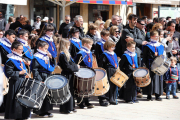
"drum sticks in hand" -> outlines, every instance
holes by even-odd
[[[27,74],[29,78],[31,78],[27,72],[25,73]],[[24,69],[20,66],[23,71]]]
[[[81,57],[82,59],[82,55],[79,60],[78,65],[82,62],[87,55],[86,54],[82,60]]]

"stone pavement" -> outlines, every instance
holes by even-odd
[[[122,100],[119,100],[119,104],[117,105],[110,105],[107,107],[103,107],[99,106],[98,100],[97,97],[91,97],[91,103],[95,105],[95,108],[91,109],[78,109],[78,107],[76,107],[77,109],[77,113],[69,114],[61,114],[60,115],[58,106],[54,106],[54,110],[50,112],[53,112],[55,117],[51,118],[37,118],[35,114],[32,115],[32,119],[35,120],[83,120],[133,120],[167,120],[165,119],[172,120],[180,120],[180,99],[176,100],[177,99],[172,99],[172,95],[170,100],[165,99],[165,96],[162,96],[163,100],[162,102],[156,101],[146,101],[146,96],[142,96],[144,97],[139,99],[139,103],[129,104],[124,103]],[[4,114],[0,114],[0,119],[4,119]],[[176,95],[180,97],[180,92]]]

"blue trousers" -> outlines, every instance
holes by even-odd
[[[168,83],[166,87],[166,96],[169,96],[172,88],[172,95],[175,96],[176,96],[176,82],[172,83]]]

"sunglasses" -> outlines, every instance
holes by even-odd
[[[121,31],[116,31],[114,32],[119,33]]]
[[[144,26],[146,24],[138,23]]]
[[[52,32],[55,30],[46,30]]]
[[[70,21],[66,19],[65,21]]]

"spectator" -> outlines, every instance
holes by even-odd
[[[40,29],[41,21],[41,17],[39,16],[36,17],[36,22],[34,22],[33,26],[35,30],[39,30]]]
[[[48,23],[49,18],[47,17],[43,17],[45,18],[41,21],[40,30],[42,30]]]
[[[158,18],[156,16],[153,20],[154,25],[156,23],[158,23]]]
[[[4,34],[2,30],[0,30],[0,38],[3,38]]]
[[[110,31],[110,35],[109,40],[111,40],[116,43],[120,40],[119,30],[117,26],[113,26],[111,27],[109,33]]]
[[[137,30],[140,31],[142,38],[142,40],[145,40],[146,35],[145,30],[145,23],[144,19],[138,19],[137,22]]]
[[[22,28],[29,31],[30,34],[32,30],[32,26],[30,25],[30,21],[26,19],[28,18],[25,17],[23,18],[22,19],[22,26],[23,24]]]
[[[123,23],[122,22],[122,18],[123,17],[119,16],[119,22],[118,20],[119,24],[119,26],[121,26],[122,30],[121,28],[120,34],[121,32],[124,27]]]
[[[109,28],[111,21],[111,19],[110,19],[106,20],[106,21],[104,25],[105,30],[106,29]]]
[[[58,33],[63,37],[61,38],[68,38],[68,33],[72,27],[73,26],[73,22],[71,22],[71,17],[68,15],[66,15],[65,18],[65,22],[60,25]]]
[[[55,24],[52,22],[54,22],[54,18],[52,17],[50,17],[49,21],[49,25],[50,23],[54,28],[54,34],[58,33],[57,32],[57,29]]]
[[[96,20],[95,24],[97,27],[96,36],[98,40],[97,41],[101,40],[101,35],[100,34],[101,32],[104,28],[104,21]]]
[[[24,17],[23,15],[20,15],[20,16],[21,21]]]
[[[152,30],[152,31],[157,30],[155,31],[159,30],[163,30],[163,27],[161,23],[157,23],[153,25]]]
[[[143,19],[146,25],[147,23],[147,19],[148,21],[147,16],[143,16],[142,19],[142,21]]]
[[[14,30],[18,27],[21,27],[22,29],[22,24],[20,22],[20,17],[17,17],[16,20],[16,22],[11,24],[9,28],[10,29]]]
[[[98,16],[97,19],[97,20],[102,21],[102,16]]]
[[[148,19],[147,22],[147,24],[152,23],[154,21],[152,19]]]
[[[150,31],[151,31],[154,24],[153,22],[151,23],[150,23],[145,27],[147,27],[146,40],[146,41],[150,42]]]
[[[11,23],[12,24],[14,20],[14,18],[12,17],[13,16],[9,17],[8,22],[6,25],[5,30],[6,32],[9,28]]]
[[[172,19],[169,15],[167,18],[166,16],[166,19],[168,22],[173,20]]]
[[[0,11],[0,30],[2,30],[4,32],[5,31],[6,21],[3,17],[2,11],[1,13]]]
[[[83,17],[79,15],[76,15],[74,19],[75,25],[74,23],[74,28],[75,26],[78,30],[79,28],[79,36],[80,40],[83,40],[81,39],[85,37],[83,30],[84,30],[83,25]]]
[[[108,32],[112,26],[118,26],[119,31],[122,31],[120,30],[122,29],[121,26],[119,24],[119,16],[117,15],[113,15],[111,20],[113,21],[111,22],[109,27],[107,28]],[[119,33],[120,33],[121,32],[119,32]]]
[[[166,21],[165,17],[161,17],[160,19],[159,17],[159,23],[161,23],[163,27],[163,30],[165,30],[166,25]]]

